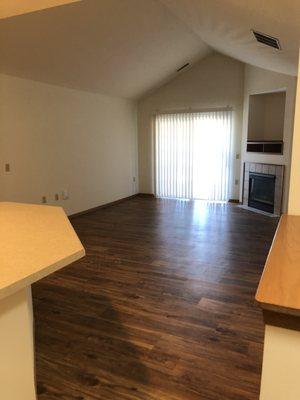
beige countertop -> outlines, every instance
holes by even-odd
[[[79,259],[85,255],[85,251],[62,208],[58,207],[39,205],[32,205],[16,203],[0,202],[0,299],[1,299],[37,281],[55,271]]]
[[[300,315],[300,216],[282,215],[281,219],[274,238],[259,285],[256,295],[256,300],[260,303],[263,308],[287,314]]]

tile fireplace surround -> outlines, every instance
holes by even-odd
[[[243,193],[243,206],[248,208],[249,188],[249,173],[252,172],[261,173],[267,175],[273,175],[276,177],[275,184],[274,209],[274,215],[281,215],[282,199],[283,191],[283,187],[284,165],[278,165],[261,163],[249,162],[244,162],[244,170]]]

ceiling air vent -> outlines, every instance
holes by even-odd
[[[184,69],[189,66],[190,63],[187,63],[181,66],[181,67],[177,69],[177,72],[179,72],[183,70]]]
[[[266,34],[253,30],[252,31],[255,37],[258,42],[266,45],[277,49],[280,50],[281,48],[280,42],[279,39],[276,38]]]

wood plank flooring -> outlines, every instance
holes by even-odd
[[[33,296],[36,332],[36,368],[39,400],[258,400],[262,356],[263,326],[261,311],[254,303],[255,292],[278,220],[250,212],[233,205],[217,205],[201,203],[137,197],[124,202],[71,220],[87,251],[85,258],[33,285]]]

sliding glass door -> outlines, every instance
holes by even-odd
[[[224,201],[228,200],[231,181],[231,159],[232,111],[211,111],[206,112],[163,114],[155,116],[155,124],[156,172],[156,196],[161,197],[191,199],[199,199],[211,201]]]

